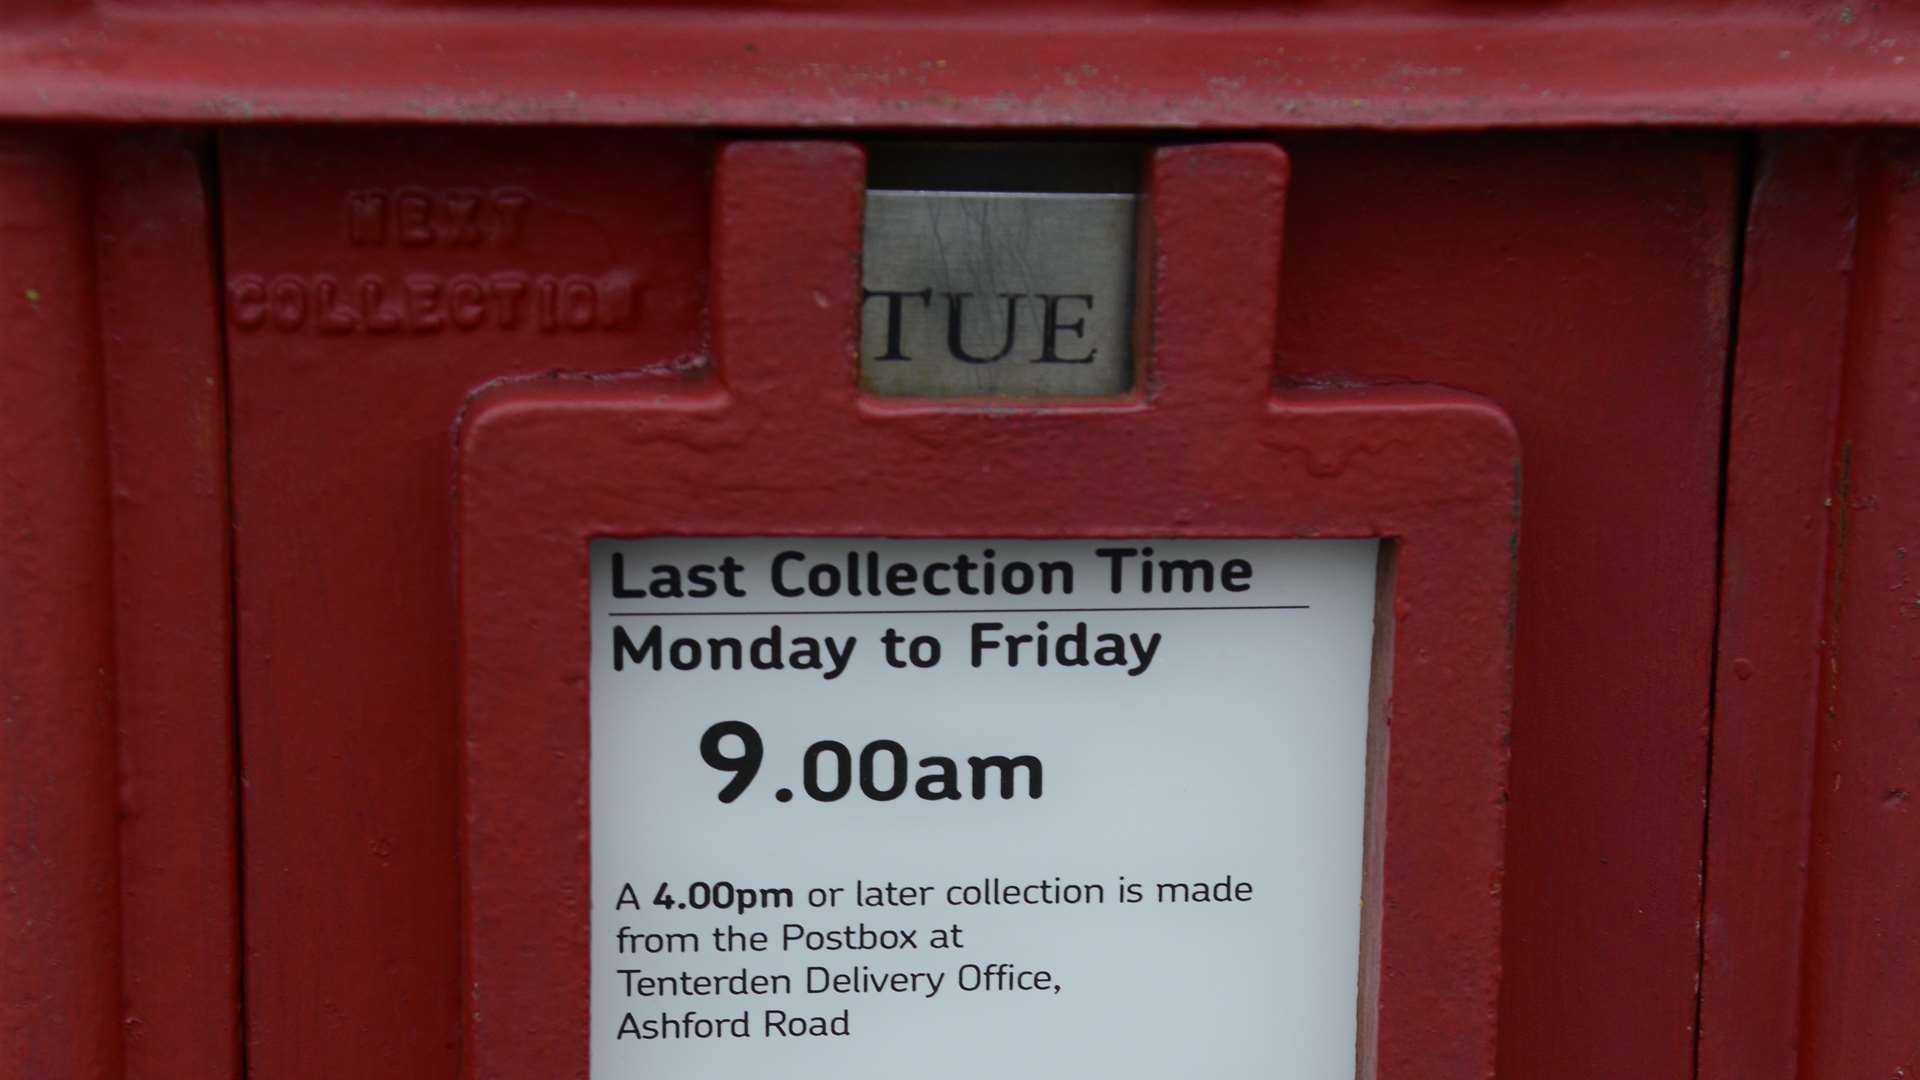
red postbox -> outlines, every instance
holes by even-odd
[[[647,1007],[678,991],[672,1016],[731,1021],[757,977],[795,979],[793,999],[750,1006],[756,1040],[768,1009],[865,1025],[846,1037],[803,1024],[777,1051],[792,1071],[878,1069],[909,1038],[944,1069],[975,1065],[1016,1032],[1038,1072],[1191,1063],[1232,1046],[1288,1059],[1348,1003],[1354,1075],[1895,1077],[1920,1069],[1917,651],[1908,301],[1919,121],[1905,10],[1588,4],[1521,13],[1498,5],[1337,5],[1311,10],[1077,3],[1041,8],[728,4],[700,12],[662,7],[32,2],[0,16],[0,1063],[20,1077],[494,1077],[765,1069],[690,1022],[598,1051],[607,987]],[[779,916],[782,891],[881,881],[880,930],[944,916],[984,946],[977,963],[826,959],[808,920]],[[1332,687],[1338,601],[1280,588],[1332,543],[1381,544],[1365,672],[1345,684],[1369,709],[1238,708],[1264,698],[1238,679]],[[595,919],[617,911],[631,933],[803,928],[797,948],[764,959],[683,958],[609,985],[621,945]],[[1147,914],[1120,910],[1127,852],[1171,852],[1209,869]],[[1291,742],[1301,715],[1354,716],[1343,758],[1251,784],[1251,761],[1316,761]],[[1035,903],[1025,879],[975,866],[1058,851],[1068,884],[1099,883],[1103,906]],[[1278,862],[1280,826],[1319,820],[1331,881]],[[946,852],[937,874],[853,872],[862,851]],[[935,590],[961,570],[1020,569],[992,597]],[[1096,715],[1118,734],[1073,742],[1035,704]],[[641,584],[641,568],[705,565],[713,592]],[[1339,1010],[1279,1009],[1268,987],[1325,987]],[[1167,779],[1191,743],[1216,755],[1213,785]],[[1352,898],[1333,915],[1282,919],[1281,895]],[[633,742],[615,762],[600,696],[614,687]],[[1129,776],[1136,797],[1080,806],[1088,777]],[[831,680],[795,669],[794,633],[823,643]],[[915,261],[929,234],[963,242],[940,276]],[[633,860],[610,891],[605,837],[632,838]],[[1132,968],[1095,944],[1145,934]],[[1311,784],[1348,776],[1355,795],[1322,801]],[[841,845],[789,859],[781,838]]]

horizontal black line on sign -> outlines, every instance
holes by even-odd
[[[1306,610],[1311,605],[1301,604],[1277,605],[1157,606],[1129,607],[992,608],[968,609],[851,609],[768,611],[700,611],[612,612],[611,617],[620,618],[705,617],[725,616],[782,617],[838,615],[933,615],[966,614],[1162,612],[1242,611],[1273,611]]]

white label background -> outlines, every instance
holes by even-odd
[[[1375,541],[922,541],[754,538],[599,541],[592,546],[592,1077],[596,1080],[746,1080],[781,1076],[841,1080],[1080,1077],[1326,1078],[1353,1075],[1355,1053],[1365,748],[1377,546]],[[920,565],[993,548],[997,562],[1067,560],[1075,566],[1071,596],[779,597],[770,586],[772,556],[785,549],[843,565],[849,549]],[[1044,796],[954,801],[871,801],[856,787],[840,802],[816,803],[801,788],[801,756],[813,741],[835,738],[853,750],[883,737],[903,743],[911,763],[936,754],[957,760],[966,790],[969,755],[1034,755],[1044,763]],[[816,672],[613,667],[613,626],[639,640],[656,624],[666,638],[760,637],[775,623],[792,635],[858,637],[847,671],[831,681]],[[1091,633],[1163,635],[1150,667],[1137,677],[1120,668],[1005,666],[1003,649],[969,665],[969,626],[1000,621],[1006,633],[1031,633],[1040,619],[1057,635],[1084,621]],[[1205,594],[1112,593],[1099,546],[1145,546],[1161,558],[1247,559],[1254,567],[1249,591]],[[629,588],[647,581],[651,564],[742,562],[745,598],[614,599],[609,566],[612,552],[623,552]],[[627,997],[621,968],[653,974],[789,974],[792,996]],[[730,777],[701,761],[701,733],[723,719],[751,722],[766,744],[757,780],[731,805],[715,797]],[[950,907],[947,886],[1052,881],[1105,886],[1104,904]],[[661,882],[683,902],[691,881],[793,889],[794,909],[736,914],[650,906]],[[781,952],[782,923],[815,927],[917,928],[921,948],[907,951]],[[945,974],[939,994],[805,993],[806,967]],[[705,1017],[750,1016],[752,1038],[616,1039],[623,1018],[681,1018],[688,1010]],[[966,962],[1050,970],[1060,992],[960,992],[955,973]],[[880,638],[885,628],[940,637],[945,655],[935,668],[896,670],[885,663]],[[1156,903],[1155,883],[1221,880],[1251,883],[1249,903]],[[619,928],[698,933],[698,955],[619,955],[614,937]],[[765,1010],[826,1017],[849,1009],[851,1036],[796,1038],[764,1033]],[[854,880],[935,886],[927,907],[853,907]],[[722,924],[769,934],[768,952],[716,952],[710,931]],[[1308,606],[1296,610],[1076,611],[1167,606]],[[959,925],[964,949],[928,949],[930,930]],[[809,908],[809,888],[843,886],[838,907]],[[1045,613],[939,614],[938,608],[1059,608]],[[1145,885],[1144,903],[1119,903],[1120,877]],[[614,909],[628,881],[647,907]],[[876,610],[932,613],[804,615],[789,612]],[[614,612],[713,612],[653,619]]]

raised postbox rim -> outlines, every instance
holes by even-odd
[[[719,379],[682,393],[647,379],[538,379],[490,386],[461,417],[456,483],[463,756],[464,1072],[473,1079],[587,1076],[589,1047],[589,548],[594,539],[666,536],[1383,538],[1371,711],[1356,1076],[1480,1080],[1494,1071],[1514,580],[1519,520],[1519,445],[1513,426],[1492,402],[1445,388],[1403,386],[1286,392],[1272,386],[1273,331],[1286,161],[1278,148],[1250,143],[1160,150],[1151,168],[1151,363],[1127,402],[897,403],[863,397],[854,379],[863,157],[845,143],[738,143],[722,151],[716,196],[714,334]]]

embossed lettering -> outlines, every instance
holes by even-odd
[[[550,275],[542,275],[534,281],[534,288],[538,326],[541,331],[550,333],[557,329],[557,311],[558,281]]]
[[[461,275],[453,278],[448,282],[445,290],[447,315],[453,326],[461,331],[470,331],[478,328],[484,323],[487,311],[485,288],[478,278],[468,275]]]
[[[441,285],[438,275],[424,274],[411,274],[406,277],[406,311],[409,328],[413,333],[434,333],[445,327],[445,320],[439,309]]]
[[[263,327],[267,320],[265,281],[257,274],[239,274],[228,282],[229,306],[231,317],[236,326],[245,330],[254,330]]]
[[[359,280],[358,289],[361,302],[361,313],[363,324],[370,333],[383,334],[395,332],[402,326],[402,319],[398,308],[388,304],[384,281],[376,275],[365,275]]]
[[[522,240],[533,199],[526,191],[508,186],[485,191],[475,188],[430,189],[412,186],[393,189],[356,189],[346,194],[347,239],[355,247],[398,246],[408,248],[446,247],[467,248],[490,245],[502,248],[517,246]]]
[[[488,281],[492,303],[496,320],[501,328],[512,329],[517,326],[523,309],[522,301],[527,290],[527,275],[510,271],[493,274]]]
[[[562,320],[567,328],[573,330],[584,330],[593,327],[597,320],[597,295],[593,283],[587,278],[577,275],[570,275],[563,281],[561,304]]]
[[[365,273],[346,284],[335,274],[235,274],[227,283],[228,312],[235,326],[243,330],[273,329],[286,332],[308,329],[322,335],[415,333],[433,334],[451,327],[465,333],[485,329],[513,330],[530,321],[542,332],[626,331],[639,325],[644,290],[635,273],[622,269],[598,276],[583,274],[530,274],[505,269],[485,276],[467,273],[449,276],[420,270],[397,277]]]
[[[270,315],[276,328],[289,331],[299,329],[306,319],[306,292],[303,284],[296,276],[284,275],[273,280],[268,293]]]
[[[330,275],[317,275],[314,280],[314,290],[316,317],[316,328],[320,333],[333,335],[349,333],[359,328],[359,321],[352,309],[341,302],[338,282]]]
[[[441,233],[448,244],[456,246],[474,246],[482,243],[483,237],[478,221],[481,197],[478,192],[467,190],[455,190],[447,192],[444,198],[446,224]]]
[[[356,246],[376,246],[386,243],[387,201],[384,192],[373,190],[361,190],[347,193],[349,242]]]
[[[617,271],[606,276],[600,281],[599,304],[599,327],[608,330],[626,329],[634,326],[638,315],[640,291],[634,274]]]
[[[394,203],[396,238],[403,247],[422,247],[432,245],[436,236],[432,223],[433,199],[428,192],[418,189],[403,189],[395,194]]]
[[[517,245],[522,237],[525,219],[532,200],[526,192],[512,188],[497,188],[491,194],[490,202],[497,222],[494,243],[503,246]]]

